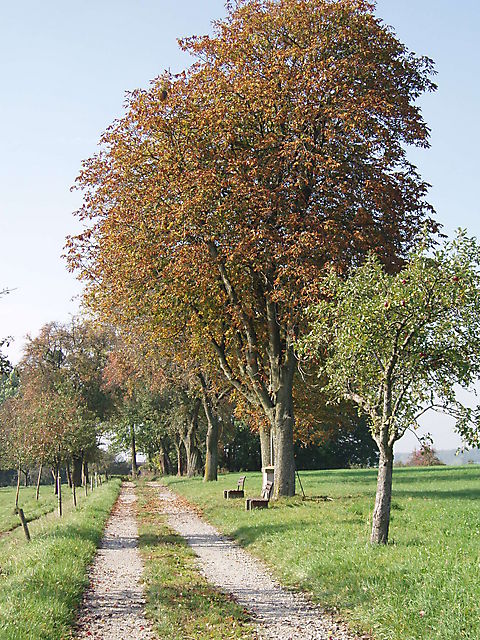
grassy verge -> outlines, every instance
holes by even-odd
[[[70,508],[62,519],[43,518],[31,524],[32,542],[27,544],[19,531],[15,532],[0,544],[0,640],[58,640],[69,637],[71,626],[75,619],[76,610],[88,583],[87,570],[101,537],[106,520],[119,493],[120,481],[113,480],[97,489],[81,502],[77,510]]]
[[[165,525],[163,516],[158,513],[158,504],[155,490],[140,484],[137,488],[138,501],[137,510],[139,525],[139,547],[145,566],[144,578],[147,603],[147,614],[152,621],[156,632],[162,640],[178,640],[178,638],[200,638],[204,640],[253,640],[256,636],[244,610],[225,595],[218,592],[201,576],[196,567],[195,556],[180,536],[176,535]]]
[[[57,500],[53,492],[53,488],[49,486],[42,486],[40,492],[39,500],[37,501],[35,497],[36,487],[22,487],[19,496],[19,505],[24,511],[27,521],[32,521],[52,511],[56,508]],[[15,513],[14,508],[16,487],[0,487],[0,534],[12,530],[21,525],[18,515]]]
[[[219,482],[204,484],[199,478],[191,480],[172,478],[165,479],[166,484],[200,506],[210,521],[268,563],[284,584],[310,592],[318,602],[339,610],[355,629],[368,632],[379,640],[478,640],[480,636],[480,549],[478,542],[480,531],[480,468],[473,466],[395,470],[391,533],[391,545],[375,549],[368,543],[376,475],[375,470],[350,470],[307,472],[300,473],[308,499],[303,501],[298,497],[280,501],[264,511],[245,512],[244,501],[223,501],[223,488],[234,488],[239,474],[220,476]],[[259,495],[261,482],[260,474],[247,474],[247,495]],[[322,501],[324,495],[332,496],[333,501]]]

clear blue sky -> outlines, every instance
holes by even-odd
[[[43,323],[52,320],[66,320],[77,307],[80,288],[60,257],[66,234],[74,232],[77,226],[71,214],[79,204],[79,195],[69,191],[83,159],[94,153],[101,132],[121,113],[125,91],[141,87],[167,67],[178,71],[189,62],[178,50],[175,38],[209,31],[211,20],[224,15],[223,0],[85,0],[76,3],[70,0],[24,0],[20,2],[2,2],[0,18],[0,285],[17,289],[0,302],[0,336],[11,335],[16,339],[9,352],[14,361],[19,357],[25,333],[35,334]],[[439,91],[422,99],[425,117],[432,130],[432,149],[411,154],[426,179],[433,185],[430,199],[447,231],[463,225],[473,235],[480,235],[480,208],[477,194],[478,150],[480,146],[480,129],[477,121],[480,90],[478,81],[480,5],[474,0],[379,0],[376,13],[395,28],[398,35],[414,52],[431,56],[437,63]],[[436,428],[436,420],[428,420],[428,428],[435,433],[438,448],[446,448],[457,444],[446,428]],[[410,439],[398,449],[412,448]]]

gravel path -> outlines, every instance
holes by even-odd
[[[144,569],[137,547],[138,534],[134,511],[135,494],[133,483],[124,483],[116,506],[107,524],[105,533],[90,572],[90,586],[86,593],[78,621],[77,638],[81,639],[86,638],[97,640],[154,640],[155,637],[144,615],[144,596],[140,580]]]
[[[236,601],[250,611],[258,624],[258,632],[261,639],[290,640],[355,640],[343,624],[310,602],[304,596],[287,591],[272,579],[265,566],[233,542],[218,533],[216,529],[202,520],[188,505],[185,501],[162,485],[150,483],[158,489],[160,508],[167,516],[168,525],[185,538],[199,558],[200,569],[207,579],[223,591],[232,594]]]

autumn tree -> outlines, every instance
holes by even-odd
[[[372,255],[345,280],[332,271],[323,286],[325,299],[310,309],[311,331],[303,341],[303,351],[320,362],[320,374],[325,381],[324,390],[334,402],[345,399],[356,404],[360,412],[369,419],[371,431],[380,451],[376,498],[372,524],[371,542],[387,543],[389,530],[393,463],[393,445],[410,429],[415,429],[421,416],[430,410],[445,412],[455,417],[457,430],[471,445],[480,442],[480,411],[465,406],[457,399],[457,386],[468,388],[476,381],[480,373],[480,246],[461,231],[454,240],[446,242],[433,251],[420,247],[401,271],[395,274],[387,274],[378,259]]]
[[[21,474],[27,470],[34,460],[35,445],[31,436],[27,419],[26,405],[18,394],[5,400],[0,407],[0,423],[1,427],[0,436],[0,453],[2,466],[17,470],[17,485],[15,497],[15,507],[18,508],[19,495],[21,478]]]
[[[172,439],[177,455],[178,469],[183,472],[183,457],[186,463],[186,474],[191,475],[199,471],[201,460],[199,433],[201,418],[202,398],[209,426],[216,418],[216,407],[209,378],[185,355],[179,359],[178,339],[165,346],[147,343],[146,336],[136,329],[126,335],[119,332],[115,349],[111,354],[105,372],[105,384],[114,392],[116,409],[111,421],[118,443],[130,444],[132,453],[132,473],[137,473],[134,467],[135,449],[139,442],[144,453],[153,453],[151,446],[156,442],[162,451],[163,468],[170,466],[165,455],[167,440]],[[218,447],[218,433],[215,442]],[[215,459],[215,478],[217,469]]]
[[[232,388],[264,416],[260,424],[263,464],[270,462],[269,430],[273,428],[275,447],[275,497],[295,494],[293,389],[297,366],[294,344],[304,331],[302,308],[318,296],[317,283],[327,265],[342,271],[373,249],[391,270],[401,265],[406,251],[424,223],[430,224],[430,208],[425,201],[427,186],[406,156],[406,145],[428,146],[428,131],[415,100],[424,92],[433,89],[431,60],[413,55],[373,13],[373,5],[363,0],[243,0],[229,7],[226,19],[215,24],[213,36],[193,37],[180,43],[197,61],[180,76],[162,75],[147,89],[130,94],[125,117],[112,125],[102,138],[102,152],[85,162],[77,184],[84,192],[84,205],[78,214],[89,229],[68,241],[69,263],[87,283],[89,302],[107,318],[120,318],[124,326],[142,315],[165,341],[186,330],[203,350],[208,350]]]
[[[424,445],[419,449],[415,449],[410,456],[404,465],[413,467],[440,466],[444,464],[439,458],[434,448],[428,445]]]
[[[103,372],[111,345],[111,336],[108,329],[99,329],[86,320],[74,319],[68,324],[49,323],[42,328],[38,336],[27,342],[20,368],[25,389],[30,395],[32,404],[38,407],[39,417],[37,423],[42,424],[41,415],[45,408],[50,406],[60,425],[62,413],[69,416],[70,431],[60,450],[69,453],[68,458],[73,464],[73,482],[76,487],[82,485],[82,466],[84,477],[88,473],[87,468],[89,457],[95,455],[101,421],[105,418],[108,412],[110,399],[103,386]],[[55,420],[46,414],[44,424],[54,424]],[[70,398],[70,407],[75,409],[74,414],[70,415],[68,407]],[[50,402],[44,403],[44,396],[48,398]]]

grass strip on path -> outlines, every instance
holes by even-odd
[[[480,635],[480,469],[477,465],[465,467],[400,468],[394,470],[394,479],[390,543],[387,547],[368,544],[375,491],[376,470],[348,470],[299,472],[308,498],[303,501],[300,496],[271,503],[268,510],[245,511],[245,500],[223,500],[223,490],[235,488],[240,473],[220,476],[218,482],[203,483],[201,478],[188,479],[173,477],[163,479],[166,485],[200,507],[206,518],[219,529],[266,562],[283,585],[307,591],[318,602],[340,612],[341,617],[348,620],[354,630],[370,633],[378,640],[478,640]],[[246,496],[260,495],[261,474],[247,473]],[[324,496],[330,496],[333,501],[325,501]]]
[[[173,533],[165,524],[165,518],[158,510],[157,490],[139,483],[137,490],[137,510],[139,526],[139,547],[145,567],[144,579],[147,604],[146,609],[155,631],[162,640],[194,639],[211,640],[252,640],[257,638],[253,625],[248,622],[248,616],[244,609],[208,583],[198,570],[195,556],[181,537]]]
[[[120,481],[115,479],[98,488],[80,503],[75,511],[72,507],[63,518],[42,519],[31,524],[32,541],[29,545],[17,532],[0,544],[0,640],[59,640],[69,637],[83,593],[88,583],[88,569],[102,535],[106,520],[119,493]]]

